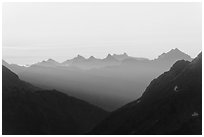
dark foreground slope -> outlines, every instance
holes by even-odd
[[[152,81],[140,99],[128,104],[114,112],[106,119],[93,130],[91,134],[202,134],[202,69],[202,53],[200,53],[197,58],[196,58],[191,62],[181,60],[176,62],[171,68],[171,69]]]
[[[18,76],[8,69],[3,66],[2,71],[3,82],[2,87],[2,128],[3,134],[82,134],[90,130],[100,121],[108,114],[108,113],[100,109],[81,100],[68,96],[62,93],[55,90],[44,91],[37,88],[28,83],[21,81]]]

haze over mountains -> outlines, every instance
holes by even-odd
[[[92,134],[97,134],[108,135],[112,134],[117,135],[119,134],[128,135],[132,134],[141,135],[143,134],[148,135],[158,134],[163,135],[170,135],[168,134],[176,135],[180,134],[183,135],[187,134],[188,135],[202,134],[202,52],[191,62],[183,60],[177,61],[170,69],[170,70],[164,73],[152,81],[143,94],[140,98],[130,103],[111,113],[111,115],[98,125],[92,132]]]
[[[89,131],[97,124],[103,119],[107,116],[107,112],[101,109],[86,102],[70,96],[55,90],[43,90],[28,83],[20,80],[18,76],[4,66],[2,66],[2,75],[3,73],[2,82],[3,80],[2,87],[2,134],[19,135],[26,134],[30,135],[35,134],[47,134],[45,135],[54,134],[83,134]]]
[[[149,135],[158,134],[183,134],[202,134],[202,52],[196,58],[191,61],[183,60],[176,61],[170,68],[170,69],[155,79],[153,79],[141,97],[125,105],[109,114],[105,111],[97,107],[79,99],[67,95],[56,90],[43,90],[19,79],[17,75],[4,66],[2,66],[2,120],[3,134],[55,134],[62,134],[66,135],[73,134],[103,134],[101,135],[112,134],[116,135],[125,134],[151,134]],[[51,67],[46,65],[38,67],[34,66],[34,70],[45,68],[49,71],[48,74],[56,67]],[[54,60],[49,60],[48,63],[54,63]],[[3,65],[10,65],[3,61]]]
[[[202,2],[4,2],[2,6],[2,102],[2,135],[8,135],[202,135],[202,31]]]
[[[128,54],[126,53],[120,55],[112,54],[114,55],[108,54],[106,58],[102,59],[98,59],[92,56],[86,59],[80,55],[72,59],[59,63],[52,59],[49,59],[46,61],[39,62],[28,67],[24,67],[7,63],[3,61],[3,65],[4,65],[19,75],[20,79],[27,81],[34,85],[44,89],[56,89],[61,91],[67,94],[84,100],[110,111],[114,110],[129,102],[134,100],[140,97],[145,89],[152,79],[156,77],[166,71],[178,60],[184,59],[190,61],[193,59],[188,55],[176,48],[170,51],[159,56],[157,59],[151,60],[144,58],[139,58],[128,56]]]

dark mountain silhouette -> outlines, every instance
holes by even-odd
[[[137,58],[128,56],[128,58],[121,61],[115,58],[114,55],[109,54],[105,59],[98,59],[94,57],[91,57],[87,59],[79,55],[79,56],[75,58],[70,60],[68,65],[64,65],[61,62],[60,65],[53,65],[45,67],[43,66],[36,66],[34,65],[26,68],[22,73],[18,73],[19,77],[23,80],[28,82],[38,87],[45,89],[56,89],[62,92],[67,94],[81,99],[96,105],[108,111],[112,111],[140,97],[145,89],[151,81],[159,75],[168,70],[175,62],[181,58],[186,60],[186,55],[181,52],[176,52],[177,54],[180,53],[180,55],[178,59],[174,58],[174,60],[166,59],[166,61],[154,60],[150,60],[142,58]],[[74,64],[72,64],[72,60],[76,60]],[[127,56],[126,54],[116,56]],[[169,55],[169,52],[165,53]],[[175,53],[170,51],[171,53]]]
[[[202,53],[200,53],[197,58],[196,58],[191,62],[183,60],[178,61],[173,65],[169,71],[164,73],[157,78],[152,81],[143,94],[139,99],[130,103],[115,111],[106,119],[97,126],[92,132],[92,134],[202,134]]]
[[[70,96],[55,90],[43,90],[39,88],[35,87],[30,84],[20,80],[17,75],[4,66],[2,66],[2,127],[3,131],[2,134],[82,134],[89,131],[107,115],[107,112],[86,102]]]

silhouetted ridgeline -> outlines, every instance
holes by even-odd
[[[183,60],[192,61],[191,57],[183,52],[177,49],[173,49],[168,52],[164,53],[154,60],[150,60],[145,58],[132,57],[125,53],[120,55],[112,54],[114,55],[109,54],[103,59],[99,59],[92,56],[88,58],[84,58],[83,56],[79,55],[73,59],[67,60],[62,63],[56,62],[55,60],[51,59],[34,64],[29,67],[24,67],[13,64],[9,64],[5,62],[3,62],[8,68],[17,74],[23,80],[43,89],[56,89],[62,92],[67,94],[81,99],[103,108],[104,110],[112,111],[140,97],[145,89],[152,80],[166,71],[178,60]]]
[[[83,134],[89,131],[106,116],[108,113],[101,109],[83,101],[69,96],[63,93],[59,92],[55,90],[42,90],[31,85],[31,84],[21,81],[18,76],[4,66],[2,66],[2,114],[2,134]]]
[[[110,114],[107,112],[95,106],[73,97],[67,95],[56,90],[43,90],[28,83],[20,80],[18,76],[4,66],[2,66],[2,122],[3,134],[75,134],[156,134],[202,134],[202,124],[202,54],[200,53],[197,58],[191,61],[181,60],[177,61],[169,70],[152,81],[140,98],[118,109]],[[56,62],[50,59],[47,63],[43,62],[43,66],[33,66],[29,69],[24,70],[29,72],[31,68],[35,70],[34,72],[41,72],[36,70],[41,70],[45,67],[49,76],[56,68],[52,66],[47,67],[47,64]],[[148,60],[141,59],[135,62],[145,66],[152,65],[151,62],[149,65]],[[67,69],[57,68],[66,74]],[[122,56],[116,56],[121,58],[119,59],[126,57],[126,53]],[[5,62],[2,63],[10,68],[11,66]],[[163,55],[162,62],[166,62]],[[134,66],[132,69],[138,70]],[[178,52],[177,50],[173,50],[173,52]],[[63,76],[53,73],[57,76]],[[107,71],[111,74],[112,71]],[[105,90],[105,87],[100,90]],[[154,60],[159,64],[158,61]],[[113,58],[109,56],[108,58]]]
[[[139,99],[130,103],[115,111],[107,118],[98,125],[90,134],[202,134],[202,52],[191,62],[182,60],[178,61],[173,65],[169,71],[164,73],[157,78],[152,81],[143,94]]]

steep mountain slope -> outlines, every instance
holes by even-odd
[[[4,66],[2,68],[2,77],[3,81],[2,86],[2,122],[3,134],[82,134],[90,130],[100,121],[107,115],[107,112],[83,101],[66,95],[62,93],[55,90],[41,90],[35,87],[28,83],[21,81],[18,76]]]
[[[92,132],[92,134],[202,134],[202,53],[200,53],[197,58],[190,62],[182,60],[178,61],[173,65],[169,71],[161,75],[156,79],[153,80],[147,88],[141,98],[128,104],[114,112],[106,119],[97,126]]]
[[[5,60],[2,60],[2,65],[4,65],[6,67],[10,66],[9,65]]]
[[[8,64],[6,61],[2,60],[2,65],[3,65],[11,70],[15,73],[18,74],[23,73],[26,69],[26,67],[24,66],[20,66],[16,64]]]
[[[150,82],[159,75],[166,71],[179,59],[188,59],[186,54],[183,54],[183,52],[174,49],[164,54],[169,56],[165,57],[165,61],[155,60],[150,60],[142,58],[137,58],[126,55],[128,54],[117,55],[113,55],[109,54],[105,59],[99,59],[92,56],[89,58],[85,58],[79,55],[73,59],[67,61],[67,62],[54,65],[57,63],[47,63],[51,65],[41,66],[36,64],[26,68],[26,70],[21,73],[18,73],[18,75],[21,79],[30,83],[38,87],[45,89],[56,89],[62,92],[67,94],[81,99],[103,108],[104,109],[110,111],[115,110],[129,102],[133,101],[141,96],[143,92]],[[121,61],[116,58],[116,57],[125,59]],[[173,56],[175,52],[177,55]],[[56,62],[51,60],[50,62]],[[172,57],[173,59],[167,57]]]

